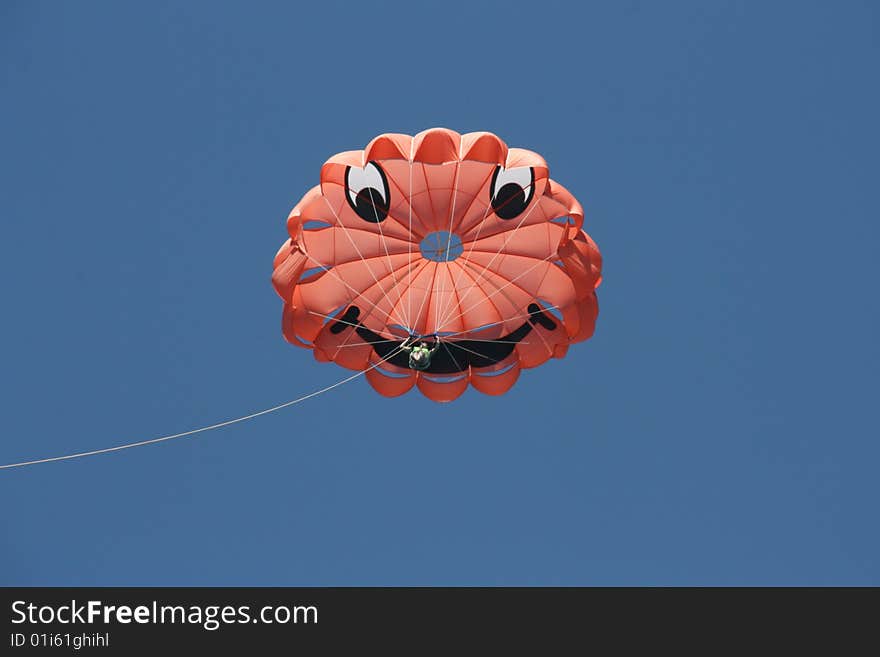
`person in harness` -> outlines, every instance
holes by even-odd
[[[413,336],[401,345],[401,349],[407,352],[409,356],[409,367],[414,370],[423,371],[430,367],[432,357],[436,353],[440,346],[440,340],[435,334],[433,346],[429,347],[417,337]]]

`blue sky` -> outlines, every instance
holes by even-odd
[[[561,359],[526,373],[507,395],[495,399],[470,391],[451,405],[437,405],[416,394],[387,401],[360,379],[277,414],[191,439],[75,461],[0,472],[4,514],[0,585],[777,585],[880,584],[877,462],[877,295],[878,11],[871,2],[694,2],[658,3],[359,3],[221,3],[5,2],[0,9],[0,209],[3,219],[0,347],[3,408],[0,459],[4,463],[113,445],[204,425],[274,405],[338,381],[348,373],[282,341],[280,305],[268,279],[289,209],[316,180],[324,159],[388,131],[413,133],[439,124],[462,132],[485,129],[546,156],[553,176],[578,196],[606,262],[596,336]]]

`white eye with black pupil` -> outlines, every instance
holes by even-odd
[[[389,210],[389,194],[388,183],[384,173],[376,163],[370,161],[362,168],[349,166],[346,170],[345,179],[346,197],[350,205],[360,218],[371,223],[379,223],[385,219]]]
[[[520,167],[508,169],[498,166],[493,177],[490,188],[491,204],[494,211],[499,218],[507,220],[515,218],[522,213],[529,204],[534,194],[534,170],[530,167]]]

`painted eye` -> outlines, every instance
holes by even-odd
[[[507,220],[515,218],[523,212],[532,199],[534,192],[534,170],[530,167],[521,167],[508,169],[498,166],[494,174],[490,188],[491,202],[492,207],[498,217]]]
[[[362,168],[348,166],[345,176],[346,196],[350,205],[360,218],[371,223],[379,223],[385,219],[390,208],[388,183],[384,173],[376,163],[370,161]]]

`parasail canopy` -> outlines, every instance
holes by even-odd
[[[583,210],[575,198],[560,184],[550,179],[547,164],[536,152],[509,147],[495,135],[485,132],[462,134],[437,127],[415,135],[385,134],[375,138],[362,150],[344,152],[331,157],[321,168],[320,184],[309,190],[291,212],[287,222],[289,237],[275,256],[272,283],[283,301],[282,330],[288,342],[313,350],[316,359],[363,371],[371,385],[384,396],[400,396],[415,386],[434,401],[452,401],[471,386],[486,394],[501,395],[515,383],[521,371],[565,355],[570,344],[588,339],[593,333],[598,310],[595,290],[601,281],[601,257],[597,246],[583,229]],[[438,346],[427,368],[414,368],[406,348],[420,342]]]

